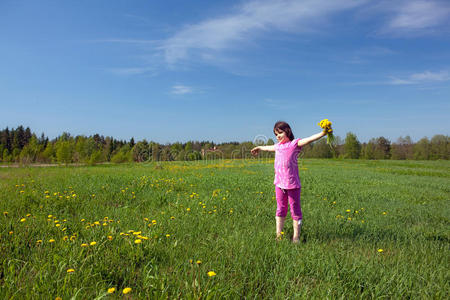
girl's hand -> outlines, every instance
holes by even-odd
[[[251,150],[252,155],[255,155],[256,156],[259,152],[261,150],[259,146],[256,147],[252,149]]]
[[[333,131],[334,130],[330,127],[332,126],[325,128],[323,129],[323,133],[328,134],[328,133],[332,133]]]

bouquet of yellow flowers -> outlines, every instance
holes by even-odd
[[[335,140],[333,133],[333,129],[331,128],[332,122],[327,119],[322,119],[318,124],[323,130],[327,135],[327,143],[331,148],[334,144]]]

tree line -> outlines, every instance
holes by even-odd
[[[94,164],[104,162],[122,163],[127,162],[168,161],[186,161],[237,158],[251,158],[249,151],[256,145],[252,142],[232,142],[216,144],[210,141],[189,141],[185,143],[176,142],[169,144],[162,144],[152,141],[143,140],[136,142],[133,137],[129,141],[116,139],[112,137],[95,134],[91,136],[78,135],[74,136],[66,132],[51,140],[42,133],[39,137],[28,128],[19,125],[15,130],[7,128],[0,131],[0,161],[5,163],[20,163],[24,164],[37,163],[61,163],[66,164],[73,163]],[[302,157],[309,158],[391,159],[398,160],[426,160],[449,159],[449,135],[436,135],[429,139],[425,137],[414,143],[409,136],[399,138],[393,143],[384,137],[373,138],[366,143],[361,143],[355,134],[349,132],[343,141],[340,137],[336,137],[336,144],[332,148],[326,143],[326,139],[322,139],[312,144],[307,145],[302,153]],[[273,159],[274,153],[264,152],[264,157]],[[269,139],[266,144],[274,144],[274,139]]]

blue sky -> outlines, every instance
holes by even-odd
[[[249,1],[99,0],[76,1],[60,0],[0,0],[0,128],[24,125],[39,134],[43,132],[52,138],[66,131],[74,135],[91,135],[96,133],[121,139],[153,140],[161,143],[194,140],[209,140],[217,142],[253,140],[258,134],[271,137],[273,125],[279,119],[290,123],[296,137],[308,136],[320,131],[317,122],[326,117],[333,121],[336,135],[343,137],[350,131],[355,133],[362,142],[381,135],[394,141],[400,136],[410,135],[415,140],[436,134],[450,134],[450,2],[417,0],[364,1],[348,0]]]

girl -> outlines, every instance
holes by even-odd
[[[278,144],[267,146],[257,146],[251,150],[252,155],[257,155],[261,151],[275,151],[275,161],[274,165],[275,171],[275,177],[274,181],[277,204],[276,217],[276,234],[277,238],[281,237],[284,225],[285,218],[287,214],[288,203],[289,201],[291,215],[293,222],[293,228],[294,232],[292,241],[298,244],[302,220],[302,214],[300,200],[301,185],[298,170],[297,158],[303,146],[315,141],[326,135],[328,129],[304,139],[295,139],[290,127],[286,122],[278,121],[274,126],[274,133],[278,141]]]

